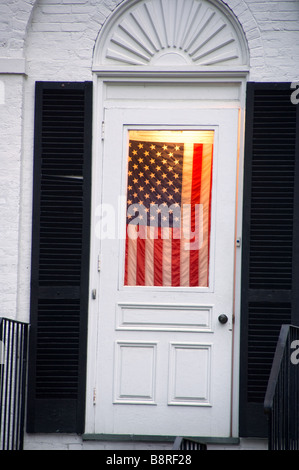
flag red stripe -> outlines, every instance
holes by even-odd
[[[161,229],[160,227],[156,229],[157,231],[157,237],[154,241],[154,285],[157,286],[163,286],[163,241],[161,238]]]
[[[203,144],[194,144],[193,163],[192,181],[191,200],[191,231],[193,234],[196,230],[198,231],[200,227],[196,227],[195,210],[195,204],[200,204],[201,181],[202,173],[202,164]],[[194,287],[199,285],[199,254],[198,249],[190,250],[190,275],[189,282],[190,287]],[[194,246],[195,237],[191,241]],[[198,234],[197,237],[198,240]]]
[[[211,215],[212,195],[212,189],[213,169],[213,160],[211,161],[210,180],[210,185],[209,204],[209,217],[208,236],[208,244],[207,263],[207,283],[209,279],[210,255],[210,244],[211,224]],[[211,155],[213,155],[213,151],[214,147],[212,144],[211,149]]]
[[[172,286],[175,287],[180,287],[181,283],[180,274],[180,264],[181,242],[181,232],[180,228],[173,228],[172,233],[172,261],[171,265],[172,275]]]
[[[139,236],[137,240],[137,259],[136,284],[138,286],[144,286],[145,284],[145,263],[146,255],[145,257],[146,243],[146,227],[144,226],[140,226],[139,229]]]

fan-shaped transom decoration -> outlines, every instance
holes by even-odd
[[[150,65],[158,66],[177,65],[193,65],[202,66],[225,65],[243,65],[247,62],[245,41],[240,30],[235,21],[229,18],[229,12],[224,8],[218,8],[213,0],[140,0],[127,3],[118,9],[112,17],[112,21],[108,21],[101,34],[95,50],[95,65],[133,65],[137,66]]]

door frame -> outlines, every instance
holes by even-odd
[[[95,434],[95,407],[97,400],[96,388],[97,340],[98,322],[96,294],[99,290],[99,268],[98,247],[95,241],[94,231],[96,227],[98,217],[96,203],[101,200],[101,182],[103,177],[101,157],[105,135],[105,113],[104,109],[107,89],[110,85],[130,84],[131,86],[138,85],[183,85],[212,86],[220,92],[224,86],[234,85],[238,91],[238,98],[230,101],[224,98],[221,102],[221,107],[237,107],[239,111],[239,122],[237,178],[235,238],[234,281],[233,279],[234,301],[232,316],[234,323],[232,343],[232,360],[231,437],[239,437],[239,389],[240,349],[241,253],[243,180],[245,114],[246,89],[248,70],[242,66],[233,72],[227,72],[211,70],[211,72],[186,68],[171,69],[141,68],[134,67],[134,69],[113,70],[106,68],[94,73],[93,79],[94,85],[94,104],[93,139],[91,228],[89,322],[87,361],[86,411],[85,434]],[[216,100],[210,99],[205,101],[205,106],[216,107]]]

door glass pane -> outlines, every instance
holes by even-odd
[[[209,283],[212,178],[214,131],[162,131],[134,130],[129,132],[127,196],[127,223],[124,282],[125,286],[169,286],[208,287]]]

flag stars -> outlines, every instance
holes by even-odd
[[[171,217],[170,223],[174,222],[175,211],[169,208],[174,208],[176,202],[178,202],[176,207],[180,207],[181,180],[182,172],[181,152],[183,147],[175,144],[153,143],[149,142],[131,141],[130,146],[128,160],[128,191],[127,202],[130,209],[131,215],[127,217],[128,221],[142,213],[144,215],[138,219],[143,223],[149,223],[150,220],[154,220],[154,224],[159,224],[169,218],[169,213]],[[162,211],[159,221],[157,210],[159,206]],[[157,217],[153,217],[152,210]]]

